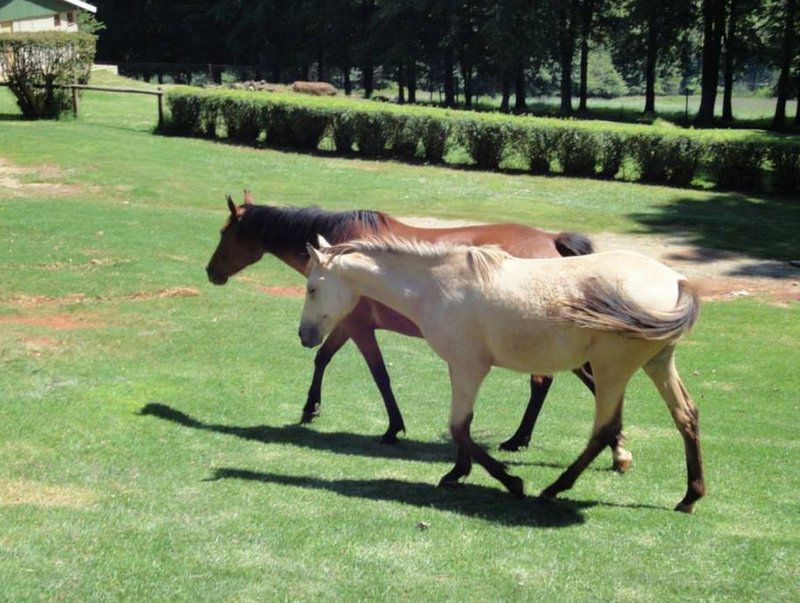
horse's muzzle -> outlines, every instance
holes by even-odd
[[[305,325],[301,324],[298,333],[301,343],[304,347],[311,348],[315,347],[321,343],[322,339],[319,329],[314,325]]]
[[[228,277],[215,270],[209,265],[206,269],[207,275],[210,282],[215,285],[223,285],[228,281]]]

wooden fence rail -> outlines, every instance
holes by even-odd
[[[164,122],[163,99],[165,92],[159,87],[155,89],[147,89],[116,87],[98,86],[75,84],[52,84],[51,88],[70,90],[72,97],[73,113],[76,119],[79,117],[80,109],[79,91],[83,90],[116,93],[139,94],[157,96],[158,120],[158,125],[159,129],[163,127]],[[35,87],[42,88],[47,88],[46,84],[36,84]],[[0,82],[0,86],[9,87],[8,82]]]

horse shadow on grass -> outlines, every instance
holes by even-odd
[[[509,526],[544,527],[564,527],[585,523],[583,510],[603,503],[565,500],[552,501],[533,498],[516,499],[501,489],[471,484],[451,490],[436,487],[432,484],[391,479],[336,479],[330,480],[314,477],[286,475],[269,472],[259,472],[234,468],[217,468],[211,477],[205,480],[209,482],[232,479],[331,492],[348,497],[399,503],[427,510],[431,508],[477,519],[482,519]]]
[[[378,437],[348,432],[327,432],[317,431],[298,424],[291,424],[277,427],[265,425],[249,426],[235,426],[204,422],[167,405],[159,403],[148,403],[137,413],[141,416],[152,416],[189,428],[235,436],[243,439],[266,444],[280,444],[330,452],[343,455],[427,462],[452,462],[455,455],[455,445],[449,440],[434,442],[403,438],[398,444],[390,446],[378,444]],[[568,465],[556,462],[536,460],[531,461],[516,459],[501,461],[508,466],[530,466],[564,470]],[[614,470],[610,467],[592,466],[587,471],[607,472]]]
[[[451,442],[430,442],[405,438],[397,445],[392,446],[380,445],[377,437],[347,432],[328,432],[316,431],[305,426],[294,424],[277,427],[265,425],[249,426],[235,426],[203,422],[169,406],[157,403],[148,403],[139,411],[140,415],[154,416],[189,428],[231,435],[247,440],[268,444],[286,444],[298,447],[333,452],[338,454],[406,460],[434,462],[446,462],[453,461],[455,450]]]

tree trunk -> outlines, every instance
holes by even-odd
[[[785,0],[783,17],[785,18],[783,37],[781,47],[781,57],[780,72],[777,89],[777,100],[775,113],[771,127],[775,129],[783,128],[785,124],[786,109],[786,105],[791,89],[790,71],[792,63],[794,46],[794,24],[796,4],[796,0]]]
[[[560,106],[560,111],[565,114],[572,114],[572,69],[575,46],[575,18],[577,6],[577,0],[571,0],[568,6],[563,2],[559,17],[559,61],[561,69],[560,95],[561,99]]]
[[[364,97],[368,99],[371,97],[374,89],[374,79],[373,66],[371,62],[367,62],[362,68],[362,76],[364,92]]]
[[[524,113],[526,111],[525,88],[525,76],[524,63],[522,59],[518,59],[515,68],[515,99],[514,112],[518,114]]]
[[[408,103],[412,104],[416,103],[416,91],[417,87],[416,72],[416,68],[415,61],[412,61],[407,70],[408,74],[408,80],[407,84],[408,88]]]
[[[699,126],[709,126],[713,124],[719,74],[722,35],[724,30],[725,14],[725,0],[703,0],[702,12],[703,14],[704,34],[702,54],[701,99],[696,121]]]
[[[500,108],[502,112],[507,113],[509,112],[510,104],[510,89],[511,91],[510,79],[508,69],[504,69],[501,78],[501,104]]]
[[[350,73],[350,65],[348,64],[342,67],[343,77],[343,83],[345,94],[349,97],[352,93],[352,85]]]
[[[398,104],[405,104],[405,91],[404,89],[405,85],[404,66],[400,65],[397,71],[398,95]]]
[[[589,39],[591,34],[592,24],[594,13],[594,0],[584,0],[582,14],[582,30],[580,56],[580,73],[579,96],[579,111],[583,112],[587,112],[587,87],[588,69]]]
[[[445,98],[444,101],[445,106],[450,107],[455,107],[455,86],[453,74],[454,64],[452,50],[449,46],[444,49],[443,64],[443,85]]]
[[[645,68],[645,79],[646,83],[645,92],[645,103],[644,114],[655,114],[655,87],[657,60],[657,24],[655,15],[651,15],[648,25],[647,46]]]
[[[579,102],[579,112],[587,112],[587,87],[588,65],[588,55],[589,51],[588,44],[588,37],[584,37],[581,43],[580,66]]]
[[[472,97],[473,93],[472,88],[472,66],[468,64],[465,64],[462,60],[461,65],[462,77],[464,81],[464,104],[465,108],[470,109],[472,108]]]
[[[797,98],[796,99],[796,110],[795,117],[794,121],[795,125],[800,125],[800,71],[795,79],[796,81]]]
[[[737,8],[738,0],[730,0],[730,11],[727,30],[725,37],[725,51],[723,69],[723,98],[722,121],[727,122],[733,121],[732,102],[732,89],[733,83],[734,61],[736,50],[736,36]]]

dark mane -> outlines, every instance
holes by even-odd
[[[321,234],[333,245],[357,237],[379,234],[386,225],[386,217],[384,213],[367,210],[357,210],[337,212],[330,212],[315,206],[305,208],[286,206],[268,206],[248,205],[240,222],[245,233],[259,241],[267,252],[276,252],[296,249],[304,254],[306,243],[311,243],[317,247],[317,235]]]

